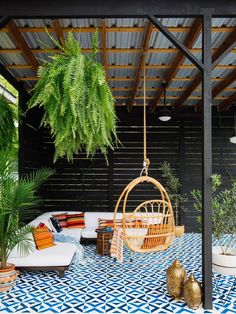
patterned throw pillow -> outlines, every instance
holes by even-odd
[[[66,215],[67,219],[66,222],[67,220],[67,228],[83,228],[85,227],[84,218],[84,213],[79,213],[81,214],[68,214]]]
[[[53,228],[55,232],[60,233],[62,230],[62,228],[58,220],[54,217],[50,217],[50,221]]]
[[[99,227],[97,228],[101,228],[110,227],[114,228],[114,220],[112,219],[107,219],[99,218]],[[117,227],[121,227],[122,225],[122,221],[123,220],[120,219],[116,220],[116,225]]]
[[[67,226],[67,213],[63,213],[61,214],[56,214],[51,216],[55,218],[56,218],[62,228],[66,228]]]
[[[42,223],[40,223],[33,231],[33,235],[36,247],[39,251],[40,250],[56,245],[53,242],[53,237],[52,233],[46,225]]]

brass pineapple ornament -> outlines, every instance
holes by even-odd
[[[183,295],[183,289],[185,280],[186,282],[187,277],[186,272],[184,268],[178,260],[175,260],[171,266],[167,269],[167,289],[171,296],[175,299],[182,299]]]
[[[191,273],[188,279],[184,284],[184,299],[187,304],[189,308],[196,310],[200,306],[202,297],[202,291],[200,283],[196,280],[193,274],[194,273]]]

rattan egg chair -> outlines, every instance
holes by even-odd
[[[146,133],[146,88],[145,63],[143,63],[144,69],[144,92],[143,115],[144,156],[143,163],[143,168],[141,171],[140,176],[129,183],[122,192],[117,202],[114,212],[114,227],[117,227],[116,218],[117,212],[123,212],[121,227],[123,231],[123,236],[127,246],[132,252],[138,252],[142,253],[150,252],[163,251],[169,247],[174,238],[175,230],[175,225],[173,211],[169,197],[163,186],[155,179],[149,176],[148,175],[148,169],[150,162],[147,156]],[[143,183],[152,184],[156,189],[157,198],[155,199],[145,201],[140,204],[130,213],[126,211],[128,198],[130,193],[134,188]]]
[[[121,194],[117,202],[114,212],[114,225],[116,228],[116,216],[118,212],[123,212],[121,227],[123,230],[123,234],[127,247],[133,252],[145,253],[150,252],[163,251],[169,247],[174,238],[175,230],[174,215],[169,197],[163,186],[154,178],[147,176],[142,176],[135,179],[128,184]],[[137,206],[131,213],[126,211],[128,197],[131,191],[138,185],[145,182],[151,184],[156,188],[158,197],[160,195],[159,199],[154,199],[145,201]]]

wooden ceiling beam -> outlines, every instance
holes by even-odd
[[[201,19],[197,18],[198,19],[195,19],[193,24],[183,43],[184,43],[185,47],[189,49],[190,50],[197,39],[198,38],[201,31],[202,27]],[[172,64],[169,72],[165,75],[164,80],[167,83],[167,87],[168,85],[176,75],[181,65],[184,61],[186,58],[180,50],[175,57],[175,58]],[[154,110],[160,99],[163,93],[163,89],[160,89],[156,94],[154,100],[154,102],[152,108]]]
[[[168,96],[167,94],[166,99],[169,100],[167,99],[171,100],[174,100],[179,99],[179,96]],[[114,94],[114,98],[121,99],[128,99],[131,97],[127,96],[118,96],[120,95],[116,96]],[[189,99],[192,100],[197,100],[201,99],[201,96],[190,96]],[[221,100],[225,100],[228,98],[223,96],[222,96],[218,96],[214,99]],[[146,98],[150,100],[153,100],[154,98],[154,96],[147,96]],[[136,96],[135,99],[143,99],[143,96]],[[163,96],[162,97],[163,99]]]
[[[107,48],[106,51],[108,53],[140,53],[142,49],[140,48]],[[176,48],[151,48],[146,52],[151,53],[177,53],[180,51]],[[33,53],[59,53],[63,50],[59,49],[31,49],[32,54]],[[0,54],[8,54],[21,53],[21,49],[0,49]],[[188,50],[193,53],[201,53],[203,49],[199,48],[193,48]],[[82,48],[81,51],[87,53],[92,52],[92,48]],[[236,53],[236,47],[229,52],[232,53]],[[213,48],[212,51],[213,53],[219,50],[217,48]]]
[[[107,65],[107,68],[110,69],[137,69],[137,66],[135,65]],[[13,64],[11,65],[7,65],[5,66],[9,69],[29,69],[33,68],[33,66],[28,64],[27,65],[23,64],[17,64],[19,65]],[[158,64],[154,65],[146,65],[145,68],[148,69],[167,69],[171,68],[171,65],[163,65]],[[214,68],[221,69],[236,69],[236,65],[218,65]],[[195,66],[186,64],[187,65],[182,65],[178,68],[181,69],[195,69]]]
[[[146,29],[143,27],[106,27],[106,32],[142,32]],[[62,28],[63,33],[70,32],[70,31],[75,32],[95,32],[97,28],[95,27],[76,27],[70,26],[72,27],[66,27]],[[45,27],[19,27],[19,31],[23,33],[37,32],[45,32]],[[234,31],[234,27],[212,27],[212,32],[219,33],[230,33]],[[186,33],[190,31],[192,27],[167,27],[168,30],[172,32],[179,33]],[[8,32],[8,28],[4,27],[0,30],[0,32]],[[50,32],[54,32],[54,28],[53,27],[49,27],[46,29]],[[152,32],[159,32],[159,30],[154,27]]]
[[[16,24],[12,19],[7,25],[6,28],[8,29],[11,39],[12,37],[13,42],[16,46],[20,48],[26,60],[30,65],[30,66],[37,74],[37,71],[39,64],[33,53],[32,53],[30,48],[27,42],[19,30]]]
[[[236,92],[235,92],[226,99],[221,102],[218,107],[219,112],[221,112],[229,109],[229,107],[230,107],[235,104],[236,104]]]
[[[232,37],[230,33],[226,39],[212,56],[212,63],[214,66],[214,68],[222,68],[222,65],[217,64],[217,61],[220,60],[221,56],[225,56],[225,53],[229,53],[229,48],[232,48],[232,42],[236,43],[236,32],[234,29],[233,35]],[[177,109],[182,106],[196,88],[198,87],[202,80],[202,74],[199,72],[195,77],[193,82],[191,83],[187,89],[182,95],[180,99],[173,106]],[[224,81],[220,83],[214,89],[212,93],[212,97],[214,98],[217,93],[219,93],[226,87],[233,82],[232,80],[232,76],[231,74],[229,79],[225,78],[225,84]],[[202,105],[200,100],[196,107],[198,111]],[[236,71],[235,67],[234,66],[230,69],[235,69],[235,73]]]
[[[61,26],[60,21],[59,19],[54,19],[53,21],[52,19],[53,31],[56,34],[58,41],[63,48],[64,42],[65,40],[63,31]]]
[[[108,77],[107,80],[110,81],[132,81],[136,80],[134,78],[120,77]],[[188,81],[193,81],[193,78],[181,77],[176,77],[171,80],[177,82]],[[17,78],[18,81],[36,81],[40,78],[36,77],[20,77],[22,78]],[[163,79],[162,78],[150,77],[146,77],[146,80],[149,81],[163,81]],[[225,79],[223,78],[216,77],[212,78],[212,81],[222,81]],[[142,78],[139,80],[141,81],[144,79]]]
[[[134,102],[134,100],[136,96],[137,91],[140,79],[142,77],[142,73],[145,65],[145,55],[149,48],[149,44],[151,36],[152,30],[153,30],[153,26],[151,22],[148,22],[147,25],[143,40],[142,49],[142,51],[140,57],[138,68],[136,74],[135,82],[133,88],[132,93],[130,97],[130,102],[129,107],[131,108]]]

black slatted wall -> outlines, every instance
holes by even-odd
[[[42,141],[42,164],[56,169],[56,174],[45,184],[42,192],[44,199],[44,211],[56,210],[113,211],[116,202],[122,190],[129,182],[140,174],[143,160],[142,108],[134,108],[129,114],[125,108],[119,108],[117,111],[119,119],[117,131],[122,145],[108,154],[109,167],[102,155],[98,154],[93,160],[88,160],[84,154],[77,156],[73,163],[68,163],[64,158],[53,164],[53,147],[49,132],[44,129]],[[175,174],[181,177],[182,185],[181,193],[189,194],[192,189],[201,187],[201,121],[188,119],[166,123],[161,123],[155,114],[148,112],[148,121],[147,137],[148,147],[148,156],[151,162],[149,174],[165,184],[161,176],[159,168],[161,162],[166,161],[170,162]],[[229,143],[229,138],[233,133],[233,119],[229,117],[220,118],[215,115],[213,131],[213,171],[222,174],[225,185],[229,184],[230,176],[236,177],[236,145]],[[128,205],[131,210],[139,203],[154,196],[156,192],[153,187],[143,185],[136,188],[129,201]],[[197,214],[194,209],[191,197],[185,204],[187,211],[183,212],[182,221],[190,232],[198,229],[196,218]]]

